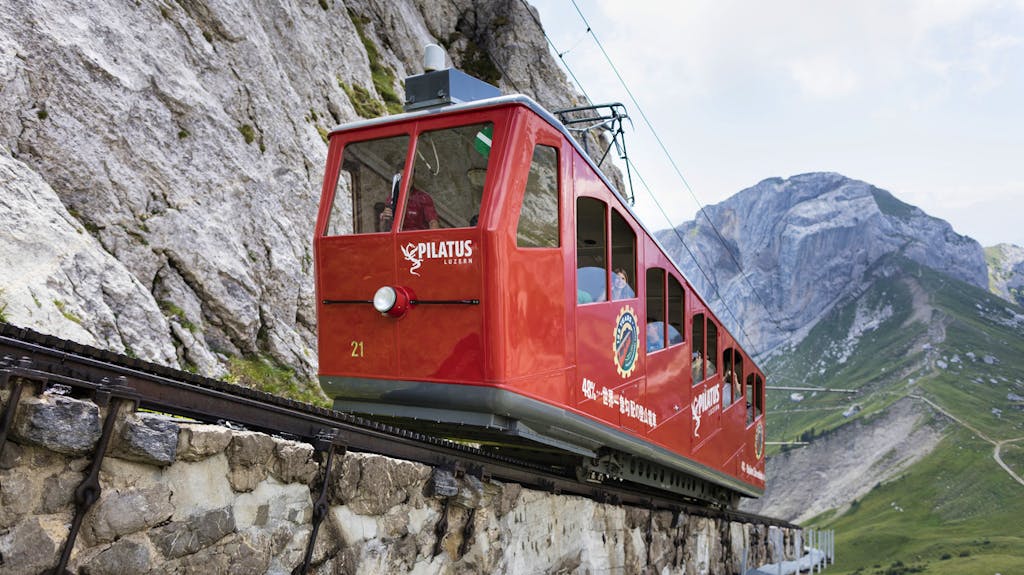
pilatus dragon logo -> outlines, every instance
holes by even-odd
[[[422,258],[417,257],[417,244],[410,243],[401,247],[404,258],[411,263],[409,271],[412,275],[421,275],[416,270],[420,268],[422,263]]]
[[[628,378],[636,367],[639,337],[637,323],[633,309],[627,305],[620,310],[614,331],[613,350],[614,360],[618,374],[624,378]]]

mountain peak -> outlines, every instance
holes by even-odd
[[[896,253],[978,287],[986,287],[986,263],[981,246],[971,238],[955,233],[950,224],[898,199],[895,195],[868,183],[833,172],[815,172],[783,178],[768,178],[705,210],[715,230],[702,218],[681,225],[678,234],[663,231],[658,235],[700,291],[707,296],[718,294],[737,317],[764,325],[758,351],[774,348],[811,325],[843,297],[859,289],[865,281],[865,273],[884,257]],[[695,261],[680,244],[679,236],[697,244]],[[709,285],[704,278],[705,273],[715,285]]]

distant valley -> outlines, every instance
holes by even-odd
[[[702,285],[701,292],[714,303],[727,326],[733,315],[740,316],[773,386],[851,389],[856,393],[769,391],[770,486],[764,499],[746,504],[750,509],[838,530],[840,572],[885,573],[920,567],[931,573],[1010,573],[1024,570],[1024,519],[1024,310],[1018,302],[1022,282],[1020,248],[1004,245],[986,249],[886,191],[836,174],[805,174],[791,178],[767,180],[705,210],[708,216],[659,235],[698,286],[708,269],[718,285]],[[688,256],[679,239],[685,239],[698,261]]]

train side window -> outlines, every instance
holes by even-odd
[[[747,424],[750,425],[754,419],[754,412],[752,402],[754,384],[755,378],[755,374],[749,374],[747,377],[744,392],[746,400],[747,420]]]
[[[747,424],[750,425],[763,414],[764,390],[763,380],[759,374],[752,373],[747,376],[745,394],[746,392],[747,420]]]
[[[733,402],[733,389],[730,381],[733,376],[732,367],[733,365],[732,350],[730,347],[723,352],[722,365],[724,372],[722,394],[722,401],[723,409],[730,406]]]
[[[390,222],[382,217],[386,208],[394,205],[397,195],[396,182],[400,180],[408,151],[409,135],[391,137],[347,144],[343,152],[340,171],[325,235],[330,236],[383,232],[390,231]],[[342,201],[347,195],[349,202]]]
[[[668,310],[667,329],[668,335],[667,344],[670,346],[683,343],[685,339],[684,331],[685,313],[685,301],[683,288],[679,282],[671,273],[668,277]]]
[[[754,381],[754,387],[753,391],[754,399],[754,418],[756,419],[763,414],[764,390],[763,380],[762,380],[761,376],[755,374]]]
[[[559,229],[558,156],[556,148],[539,144],[534,150],[528,176],[517,228],[517,247],[556,247],[560,246]]]
[[[693,345],[691,361],[692,381],[694,386],[704,380],[705,354],[705,335],[704,331],[705,325],[705,317],[703,313],[692,316],[692,328],[691,332]]]
[[[493,135],[493,122],[476,124],[424,132],[417,137],[414,156],[412,183],[406,203],[402,225],[403,231],[437,228],[455,228],[476,227],[482,202]]]
[[[613,286],[612,299],[616,300],[634,298],[636,294],[636,235],[633,229],[622,215],[616,210],[612,210],[611,227]],[[621,282],[617,281],[615,276],[625,279]]]
[[[709,378],[713,376],[717,373],[717,356],[718,352],[717,343],[717,325],[709,318],[707,323],[706,361],[705,378]]]
[[[606,300],[608,278],[606,256],[606,204],[600,200],[588,197],[578,197],[576,206],[577,230],[576,244],[577,254],[577,283],[578,303],[582,304]]]
[[[722,365],[724,377],[723,378],[723,389],[722,396],[723,408],[742,401],[742,393],[741,389],[742,377],[743,363],[741,354],[735,348],[728,348],[723,354],[723,360]]]
[[[648,353],[660,350],[665,347],[665,287],[665,270],[661,268],[649,268],[646,273],[646,308],[647,316],[646,339],[646,349]]]

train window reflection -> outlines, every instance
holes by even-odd
[[[612,252],[612,296],[613,300],[634,298],[636,294],[636,234],[623,216],[616,210],[612,210],[611,226]]]
[[[537,145],[534,151],[527,180],[517,228],[517,247],[556,247],[560,246],[559,233],[559,212],[558,159],[557,150],[551,146]]]
[[[409,138],[407,134],[383,139],[351,143],[345,146],[337,185],[326,230],[328,236],[382,232],[390,230],[390,220],[385,217],[395,202],[398,190],[396,184],[400,179],[408,150]]]
[[[493,123],[489,122],[425,132],[418,136],[415,147],[412,183],[405,206],[402,231],[436,228],[458,228],[475,226],[479,219],[493,135]]]
[[[578,303],[582,304],[605,300],[607,291],[606,238],[606,204],[600,200],[587,197],[578,197],[577,202],[577,247],[577,285]]]
[[[669,274],[668,281],[668,338],[667,342],[670,346],[682,343],[685,339],[684,331],[685,313],[685,301],[683,289],[679,282],[673,275]]]
[[[728,407],[735,402],[740,402],[742,393],[741,388],[743,364],[742,357],[738,351],[732,348],[728,348],[723,354],[723,360],[722,364],[723,372],[723,383],[722,400],[723,408]]]
[[[693,344],[691,361],[692,383],[695,385],[704,380],[705,366],[705,340],[704,335],[705,317],[703,313],[692,316],[692,328],[691,332],[693,340]]]
[[[665,270],[661,268],[648,268],[646,275],[646,299],[647,317],[646,340],[646,349],[648,353],[663,349],[665,345],[665,310],[664,287]]]

